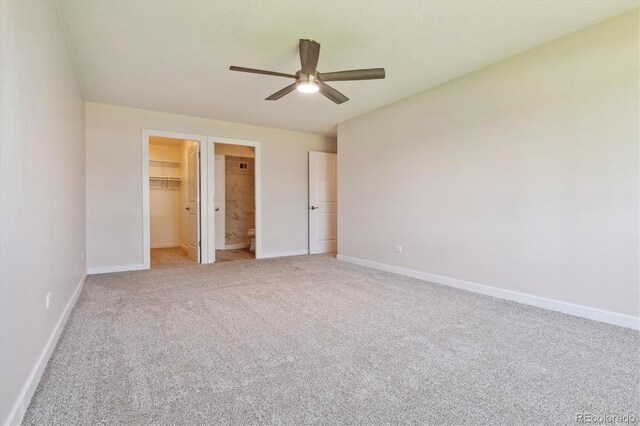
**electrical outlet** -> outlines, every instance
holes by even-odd
[[[401,253],[402,251],[402,246],[394,246],[394,252]]]
[[[51,297],[52,293],[51,291],[47,293],[46,298],[46,308],[49,308],[51,303]]]

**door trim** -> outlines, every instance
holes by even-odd
[[[209,254],[209,246],[203,242],[206,240],[202,237],[208,235],[208,222],[202,219],[208,217],[208,204],[202,201],[203,194],[208,194],[207,161],[209,151],[208,150],[207,137],[203,135],[198,135],[149,129],[142,129],[141,141],[142,161],[142,174],[141,178],[142,186],[142,213],[143,245],[142,243],[144,269],[150,269],[150,210],[149,187],[149,138],[153,136],[196,141],[199,145],[200,151],[199,167],[200,171],[200,239],[201,244],[200,263],[212,263],[207,261]]]
[[[261,188],[261,149],[260,142],[256,141],[245,140],[208,136],[206,146],[206,154],[203,149],[202,157],[207,159],[207,172],[206,170],[208,192],[201,192],[207,195],[206,202],[201,203],[207,206],[206,223],[207,221],[207,232],[202,232],[202,236],[206,236],[203,240],[203,248],[207,246],[207,257],[203,256],[203,263],[213,263],[215,260],[215,214],[213,206],[213,202],[215,195],[214,144],[229,144],[253,147],[255,156],[255,171],[254,175],[255,183],[255,223],[256,237],[255,258],[258,259],[262,258],[262,221]]]

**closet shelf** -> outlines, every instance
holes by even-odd
[[[171,177],[154,176],[150,176],[150,180],[157,181],[174,181],[178,182],[181,181],[181,178]]]

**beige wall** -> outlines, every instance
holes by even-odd
[[[309,150],[335,152],[335,139],[319,135],[246,125],[87,102],[87,237],[88,265],[91,269],[143,264],[142,223],[142,163],[141,140],[142,129],[148,129],[259,141],[262,149],[262,249],[264,255],[301,251],[308,249],[308,165],[307,154]]]
[[[338,129],[339,174],[339,254],[347,256],[632,316],[639,316],[639,149],[639,71],[638,10],[633,11],[526,52],[469,75],[341,124]],[[402,245],[403,253],[394,253],[393,245]]]
[[[81,258],[85,248],[85,112],[83,100],[54,2],[1,1],[0,6],[0,139],[1,199],[0,232],[0,423],[19,424],[46,363],[85,273],[85,261]],[[51,305],[46,309],[45,297],[51,291]]]
[[[219,155],[232,156],[253,158],[255,157],[254,148],[249,146],[245,146],[229,144],[215,144],[214,151],[214,155]]]

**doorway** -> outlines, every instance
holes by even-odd
[[[149,137],[149,187],[151,268],[155,267],[200,262],[199,245],[199,184],[198,147],[196,141],[154,136]]]
[[[202,248],[201,237],[206,231],[206,225],[201,218],[205,216],[201,200],[201,193],[206,190],[206,179],[202,178],[201,149],[206,138],[202,136],[147,130],[143,130],[143,248],[145,267],[156,268],[202,263],[207,253]]]
[[[246,259],[258,259],[262,258],[261,193],[261,148],[259,142],[209,136],[207,140],[207,147],[209,159],[207,170],[209,193],[207,200],[209,206],[207,215],[208,233],[206,233],[207,259],[209,263],[213,262]]]
[[[215,262],[255,259],[256,242],[255,217],[255,147],[241,145],[214,143],[214,166],[215,182],[214,186],[215,246]]]

